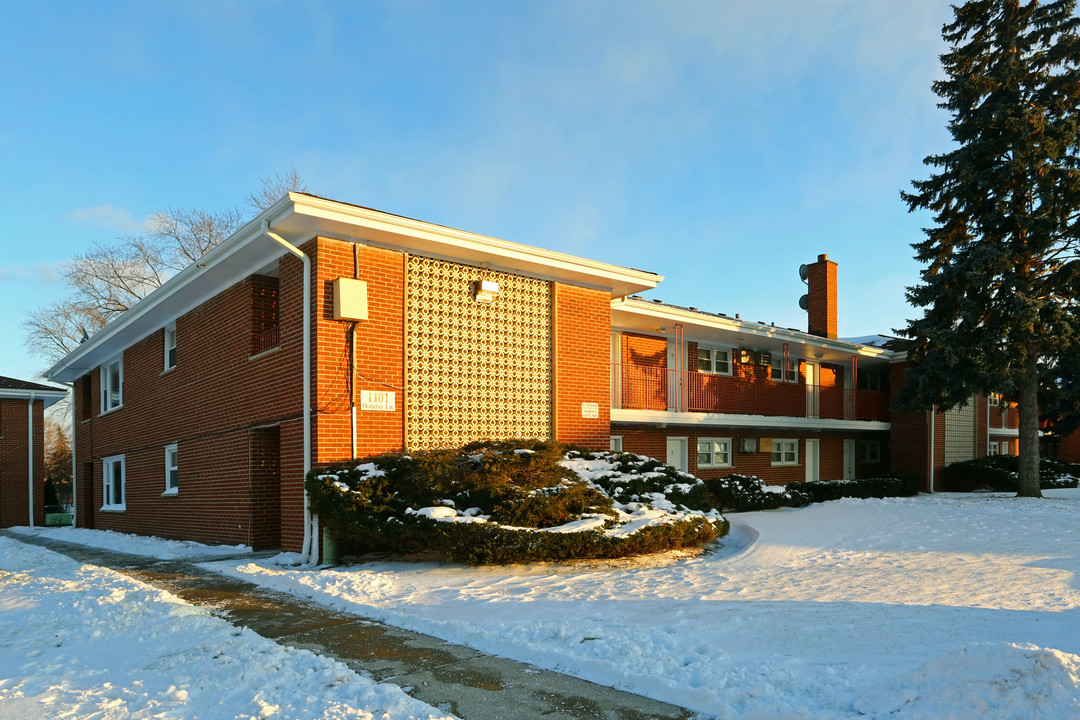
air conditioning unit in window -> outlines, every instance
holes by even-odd
[[[758,438],[748,438],[744,437],[739,439],[739,453],[754,453],[758,452]]]
[[[771,366],[771,353],[761,352],[758,357],[758,364],[764,366]]]

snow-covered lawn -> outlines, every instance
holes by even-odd
[[[924,496],[908,499],[835,501],[802,509],[731,515],[733,530],[722,551],[660,565],[608,566],[533,565],[495,568],[442,567],[433,563],[380,563],[316,571],[291,569],[268,562],[216,562],[216,570],[399,626],[671,702],[717,718],[1043,718],[1055,720],[1080,716],[1080,491],[1047,491],[1051,499],[1031,500],[989,494]]]
[[[699,557],[635,563],[468,568],[430,563],[385,562],[311,571],[237,559],[206,564],[216,570],[386,622],[667,701],[719,718],[1011,718],[1061,720],[1080,716],[1080,490],[1047,491],[1048,500],[1027,500],[989,494],[925,496],[907,499],[837,501],[802,509],[731,515],[733,530],[722,549]],[[255,698],[281,706],[281,717],[305,717],[304,697],[326,695],[352,707],[392,707],[391,718],[408,716],[391,691],[365,686],[352,676],[337,685],[331,679],[335,665],[267,645],[165,595],[106,571],[77,566],[35,549],[13,550],[11,541],[0,543],[0,569],[24,573],[25,579],[0,576],[0,717],[21,676],[26,695],[56,695],[65,707],[81,702],[130,702],[149,716],[176,701],[170,693],[186,691],[185,703],[203,702],[203,683],[221,682],[221,694],[257,711]],[[258,681],[243,686],[221,678],[226,657],[258,677],[267,664],[282,663],[268,697],[257,696]],[[45,624],[65,639],[58,649],[21,627],[40,605]],[[89,677],[74,668],[93,652],[118,656]],[[224,633],[203,640],[208,630],[171,630],[183,621]],[[238,651],[214,656],[230,640]],[[367,705],[366,692],[381,698]]]
[[[443,718],[446,714],[411,698],[394,685],[379,685],[358,676],[343,665],[302,650],[286,648],[189,605],[170,594],[102,568],[81,564],[54,552],[0,537],[0,718],[26,720],[61,718],[112,720],[132,718],[392,718]]]

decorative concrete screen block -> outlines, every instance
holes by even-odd
[[[551,288],[549,282],[430,258],[411,256],[408,261],[406,312],[406,443],[409,450],[459,446],[473,440],[523,437],[548,439],[551,431]],[[473,293],[483,280],[498,284],[498,293],[488,302],[477,302]]]
[[[333,281],[333,320],[342,320],[361,321],[368,319],[367,286],[365,281],[350,278],[340,277]]]

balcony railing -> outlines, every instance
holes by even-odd
[[[725,375],[633,365],[614,365],[612,369],[612,407],[618,409],[817,418],[825,419],[885,421],[889,420],[887,393],[871,391],[846,389],[836,386],[748,379]]]
[[[253,335],[252,340],[251,354],[256,355],[279,345],[279,326],[276,325],[271,327],[263,332]]]

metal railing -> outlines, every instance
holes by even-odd
[[[628,364],[612,366],[612,408],[623,409],[735,414],[832,419],[889,421],[889,401],[887,392],[845,389],[838,386],[775,381]]]
[[[279,345],[279,326],[275,325],[263,332],[252,336],[252,343],[251,354],[256,355]]]

